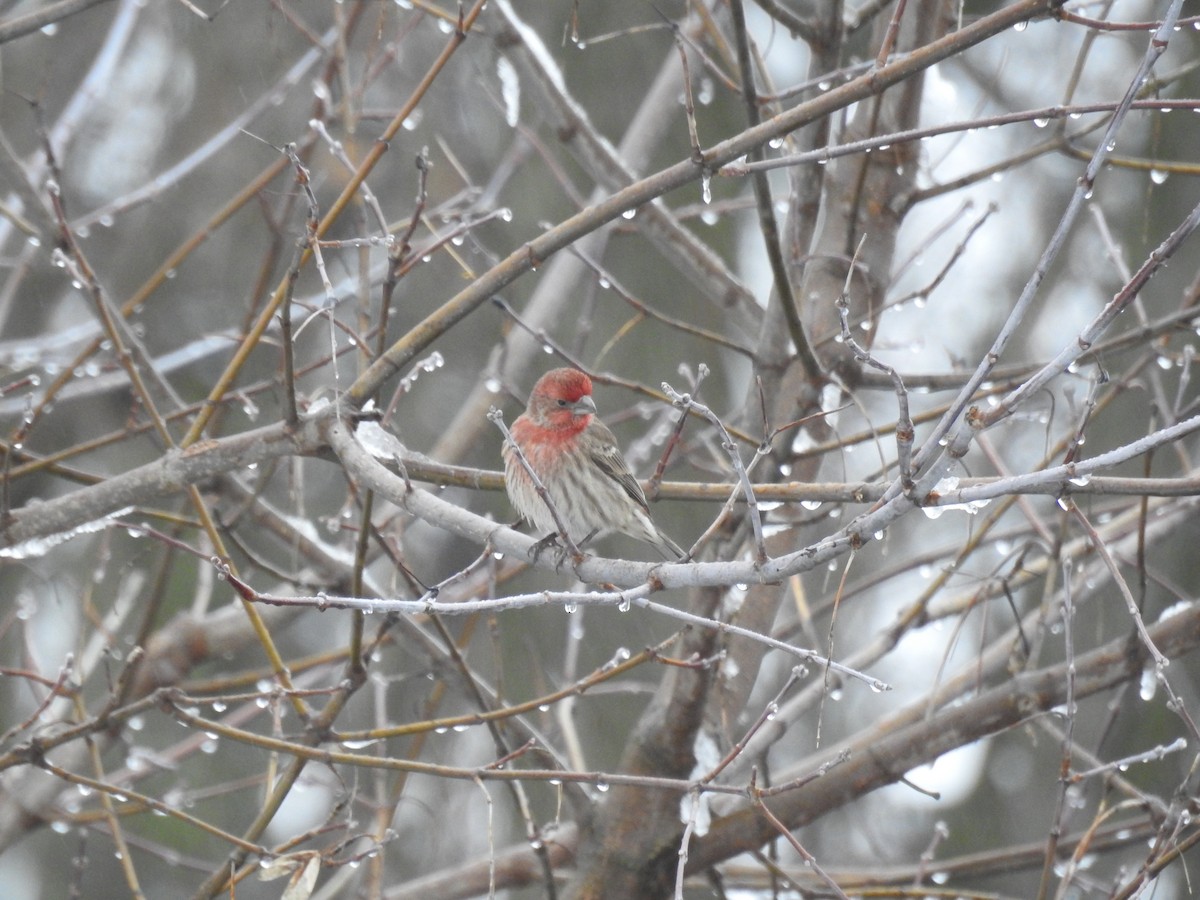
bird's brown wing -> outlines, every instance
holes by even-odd
[[[648,504],[642,488],[629,469],[617,445],[615,437],[608,428],[595,420],[589,427],[597,439],[591,451],[591,456],[595,464],[606,474],[617,482],[626,493],[648,513]]]

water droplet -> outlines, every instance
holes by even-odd
[[[1153,699],[1157,693],[1158,683],[1158,673],[1155,667],[1151,665],[1147,665],[1143,669],[1141,673],[1139,688],[1139,695],[1143,701],[1149,701]]]

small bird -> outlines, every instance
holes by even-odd
[[[558,368],[545,373],[534,386],[525,412],[512,423],[509,435],[545,487],[551,502],[571,540],[578,546],[600,533],[619,532],[651,544],[667,559],[683,559],[684,551],[658,528],[651,519],[645,494],[623,458],[612,431],[597,419],[590,377],[573,368]],[[559,531],[552,513],[511,445],[507,441],[503,448],[506,489],[511,502],[522,517],[553,542]]]

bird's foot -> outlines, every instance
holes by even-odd
[[[555,548],[556,568],[560,566],[567,552],[566,547],[561,543],[557,533],[551,533],[535,543],[529,548],[528,555],[531,561],[536,564],[542,553],[551,548]]]
[[[532,563],[536,564],[542,553],[549,549],[554,548],[554,564],[556,571],[561,569],[565,561],[570,558],[573,566],[578,566],[587,557],[584,553],[564,542],[558,533],[551,533],[538,541],[530,547],[528,554]]]

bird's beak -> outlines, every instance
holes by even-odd
[[[597,410],[593,398],[589,395],[585,395],[573,404],[572,409],[574,415],[579,416],[592,414],[596,414]]]

